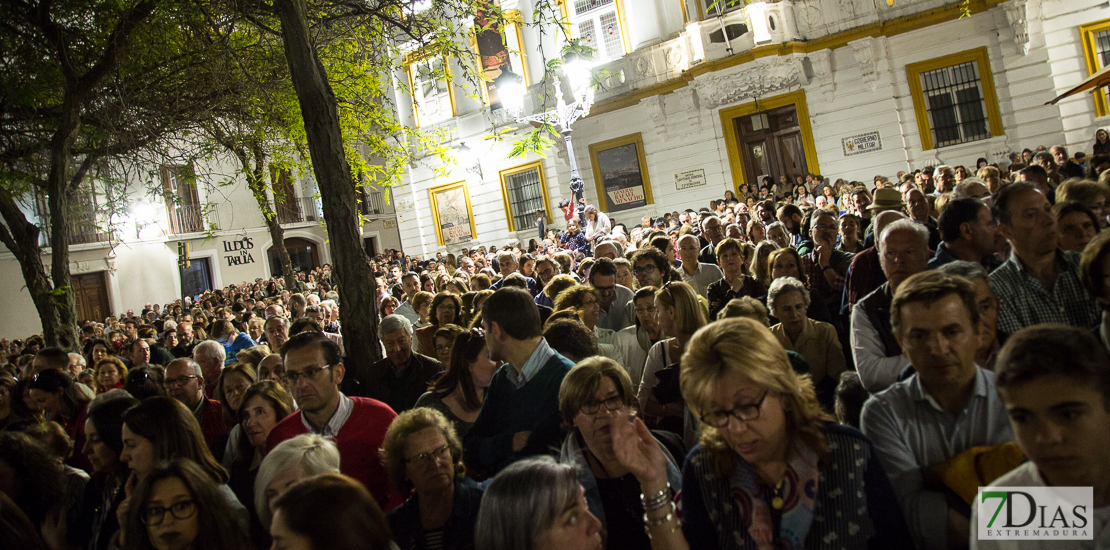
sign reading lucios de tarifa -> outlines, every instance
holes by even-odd
[[[880,135],[878,131],[874,131],[847,137],[842,139],[843,152],[845,156],[850,156],[882,150],[882,145]]]

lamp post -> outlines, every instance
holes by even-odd
[[[543,112],[525,116],[520,116],[523,109],[523,101],[526,91],[521,77],[506,69],[493,81],[503,105],[518,123],[538,122],[553,125],[563,137],[566,145],[571,172],[570,188],[576,209],[583,195],[584,183],[579,173],[572,146],[571,125],[576,121],[588,115],[594,99],[594,92],[590,82],[591,72],[588,61],[576,52],[569,52],[564,57],[563,68],[574,96],[574,103],[567,104],[564,98],[561,80],[557,73],[554,78],[556,104],[554,108]],[[584,223],[584,213],[579,208],[579,217]]]

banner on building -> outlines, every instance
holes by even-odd
[[[599,202],[598,208],[606,212],[614,212],[642,207],[653,202],[641,135],[638,133],[590,145],[590,154]]]
[[[439,245],[445,246],[472,241],[476,235],[470,198],[464,180],[439,186],[429,189],[431,207]]]

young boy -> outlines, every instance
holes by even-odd
[[[1028,461],[993,482],[991,486],[1060,487],[1093,487],[1093,541],[1043,541],[1037,540],[977,541],[977,517],[972,516],[970,544],[972,549],[1045,548],[1110,548],[1110,396],[1110,356],[1099,340],[1089,331],[1062,325],[1038,325],[1021,330],[1012,336],[1000,352],[995,367],[995,384],[1009,414],[1013,430]]]

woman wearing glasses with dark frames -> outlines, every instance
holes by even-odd
[[[417,408],[400,413],[390,426],[382,444],[381,457],[389,472],[389,476],[396,494],[408,497],[404,503],[389,512],[388,517],[394,540],[402,550],[425,548],[442,548],[446,550],[474,549],[474,528],[483,492],[466,477],[466,469],[462,461],[462,447],[460,439],[447,417],[437,410],[426,408]]]
[[[562,420],[569,433],[560,452],[560,463],[575,465],[590,513],[600,520],[602,541],[612,541],[611,548],[634,549],[650,549],[652,544],[643,527],[644,505],[640,499],[641,487],[635,475],[617,459],[613,445],[613,433],[619,424],[629,425],[635,414],[635,398],[629,376],[621,365],[608,358],[592,357],[579,362],[564,378],[559,390],[559,403]],[[676,492],[682,488],[679,470],[671,454],[660,447],[665,460],[666,480]]]
[[[713,323],[694,335],[682,360],[681,389],[692,412],[700,419],[701,443],[688,454],[683,470],[681,530],[673,508],[665,507],[646,513],[645,521],[657,548],[818,548],[835,539],[837,548],[912,548],[909,532],[892,487],[868,439],[855,429],[833,423],[820,408],[810,379],[795,373],[781,345],[766,327],[748,318],[730,318]],[[613,434],[615,454],[641,484],[644,496],[672,494],[674,487],[667,488],[665,461],[643,423],[636,419],[633,425],[619,425]]]
[[[122,547],[126,550],[137,550],[232,549],[236,550],[254,548],[235,520],[231,509],[211,477],[196,463],[187,459],[175,459],[157,465],[137,486],[131,496],[133,504],[127,513]]]

